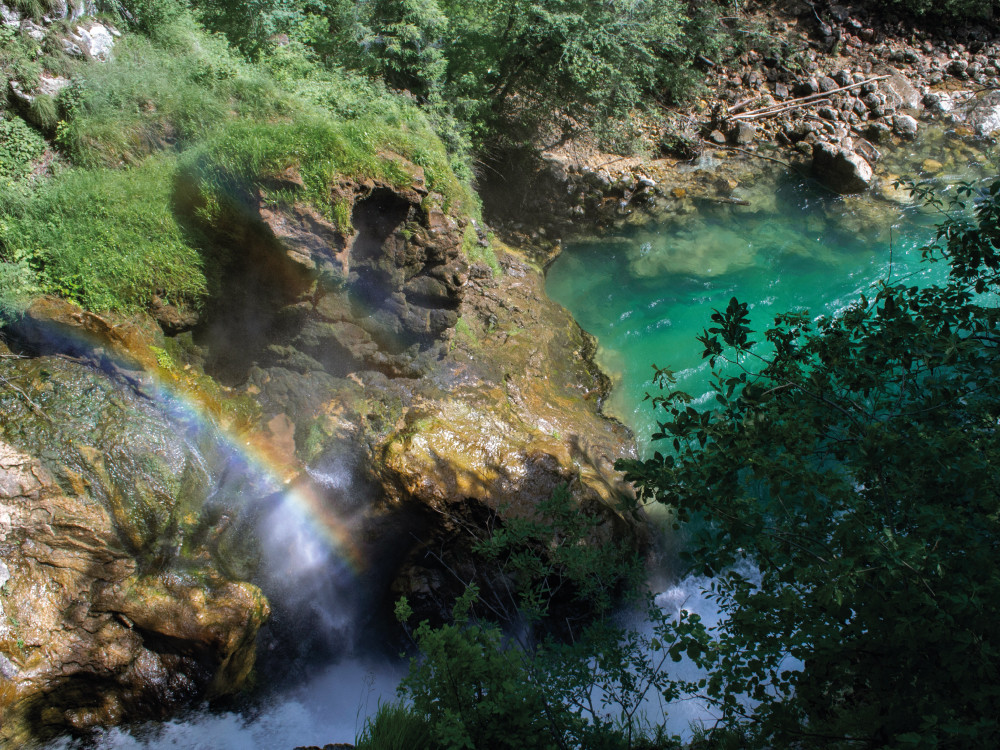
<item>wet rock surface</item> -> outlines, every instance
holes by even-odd
[[[376,369],[391,376],[417,373],[422,355],[432,356],[446,330],[455,325],[468,265],[462,249],[464,227],[440,208],[441,196],[427,196],[420,169],[397,156],[413,173],[413,187],[402,189],[375,181],[345,182],[335,187],[325,210],[303,203],[274,203],[263,188],[243,197],[243,213],[232,217],[219,240],[227,249],[224,287],[206,314],[207,323],[196,330],[196,338],[211,351],[210,369],[225,381],[240,381],[252,365],[282,367],[297,372],[320,371],[339,377],[359,369]],[[302,186],[296,174],[285,174],[275,179],[275,186]],[[341,213],[340,224],[330,216],[335,205]]]
[[[835,192],[842,194],[850,194],[863,192],[872,184],[873,172],[870,164],[858,154],[845,148],[839,148],[828,143],[816,143],[813,147],[813,173],[826,185]]]
[[[392,595],[410,594],[417,613],[441,616],[465,583],[478,575],[464,561],[473,537],[509,514],[530,515],[536,504],[562,485],[569,485],[576,501],[605,517],[604,536],[642,544],[641,523],[616,508],[627,491],[613,467],[615,459],[632,454],[632,440],[626,429],[598,413],[608,383],[591,362],[594,344],[564,310],[544,297],[542,270],[497,243],[500,269],[469,261],[465,249],[476,232],[439,210],[423,208],[417,173],[411,190],[374,183],[345,183],[332,189],[331,202],[349,200],[352,213],[351,230],[337,227],[316,207],[256,204],[256,235],[242,235],[233,252],[253,254],[252,268],[268,267],[266,275],[253,283],[255,307],[234,316],[232,304],[217,307],[202,333],[211,372],[221,330],[230,341],[245,342],[247,333],[227,327],[242,320],[268,321],[257,329],[262,346],[240,359],[242,371],[229,364],[221,376],[260,401],[264,422],[283,432],[287,448],[305,463],[320,464],[330,456],[349,457],[355,483],[367,486],[377,515],[416,511],[422,520],[402,544],[405,557],[390,575]]]
[[[58,357],[18,358],[5,351],[0,367],[0,555],[3,583],[0,589],[0,665],[4,678],[0,695],[0,742],[19,748],[56,735],[143,717],[162,717],[192,702],[230,694],[243,688],[254,665],[256,633],[268,615],[268,604],[256,586],[220,575],[204,540],[206,498],[217,486],[211,470],[170,419],[129,388],[121,388],[92,367]]]
[[[0,438],[2,453],[4,613],[20,625],[0,635],[0,668],[11,686],[0,697],[4,737],[17,742],[169,713],[187,704],[240,690],[254,666],[260,627],[272,610],[279,629],[266,626],[272,670],[290,662],[282,634],[314,630],[293,644],[295,653],[309,653],[313,641],[338,635],[313,625],[314,603],[286,598],[270,606],[252,580],[271,592],[282,592],[281,574],[262,570],[266,531],[280,521],[286,495],[306,496],[315,518],[351,519],[352,552],[370,562],[361,609],[384,620],[395,597],[407,594],[419,616],[442,617],[469,580],[501,585],[469,555],[472,542],[506,518],[531,516],[537,503],[565,484],[577,504],[602,518],[592,542],[646,543],[643,521],[618,507],[628,493],[612,463],[635,452],[630,432],[599,413],[609,383],[592,362],[594,343],[562,308],[545,298],[541,269],[440,209],[414,167],[411,187],[350,180],[333,187],[330,207],[271,202],[263,191],[243,196],[245,213],[213,228],[230,277],[191,331],[188,321],[96,315],[54,298],[39,298],[6,333],[15,348],[0,358]],[[251,432],[237,432],[274,470],[266,476],[235,467],[220,427],[234,419],[219,403],[253,401]],[[468,258],[470,244],[496,255],[492,265]],[[336,205],[347,206],[350,223],[333,218]],[[229,386],[207,386],[203,370]]]

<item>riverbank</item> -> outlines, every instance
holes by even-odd
[[[940,131],[976,150],[1000,131],[1000,37],[986,27],[931,27],[877,17],[863,7],[831,6],[824,11],[803,3],[784,3],[751,13],[749,27],[758,31],[745,42],[746,50],[729,61],[704,60],[705,88],[691,104],[667,109],[661,121],[640,123],[639,154],[624,155],[601,150],[597,137],[568,121],[554,126],[527,151],[509,152],[491,164],[482,187],[488,218],[508,241],[542,248],[543,259],[558,253],[558,241],[588,233],[592,227],[638,224],[669,211],[691,212],[690,200],[737,204],[743,199],[733,193],[742,183],[777,167],[812,177],[836,194],[855,194],[869,190],[888,200],[896,200],[900,161],[891,155],[903,151],[925,128]],[[940,154],[928,156],[910,177],[933,176],[963,157],[944,148]],[[705,159],[712,164],[712,170],[698,170]]]

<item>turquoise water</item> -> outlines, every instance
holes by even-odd
[[[822,192],[813,182],[784,175],[760,176],[754,185],[733,192],[750,200],[750,206],[722,205],[705,201],[695,204],[696,211],[617,234],[570,244],[548,270],[547,293],[569,309],[583,328],[598,337],[598,361],[616,385],[605,409],[635,430],[640,446],[648,447],[655,414],[642,397],[651,389],[652,364],[673,369],[678,375],[678,386],[703,404],[709,400],[709,369],[696,338],[708,325],[712,309],[724,309],[733,295],[750,306],[752,325],[757,332],[772,325],[775,313],[806,309],[811,316],[834,315],[891,275],[892,282],[928,283],[946,272],[944,264],[921,263],[919,249],[932,238],[937,216],[906,201],[906,197],[887,188],[883,197],[840,198]],[[938,179],[943,189],[956,178],[976,176],[967,169]],[[927,152],[910,156],[918,165]]]

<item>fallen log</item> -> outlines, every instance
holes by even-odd
[[[804,106],[812,106],[817,100],[827,98],[831,95],[863,86],[867,84],[877,82],[891,77],[891,74],[885,74],[825,92],[821,92],[791,100],[752,111],[734,115],[732,120],[751,120],[760,119]]]

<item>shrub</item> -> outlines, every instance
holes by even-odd
[[[44,139],[21,119],[16,116],[9,119],[0,119],[0,180],[4,181],[21,179],[29,175],[34,166],[34,162],[43,155],[46,145]]]
[[[994,300],[1000,287],[1000,179],[988,186],[958,185],[951,202],[931,199],[946,218],[924,257],[951,265],[948,281],[924,288],[883,282],[874,293],[829,319],[802,312],[779,314],[761,336],[751,329],[749,307],[733,298],[698,339],[713,371],[713,406],[697,412],[688,395],[674,390],[672,373],[658,368],[656,379],[665,391],[653,398],[659,430],[653,437],[671,447],[647,460],[620,463],[642,498],[674,505],[681,521],[692,521],[689,557],[693,571],[717,576],[711,591],[723,614],[712,649],[716,657],[708,688],[726,732],[756,734],[764,747],[828,748],[867,747],[996,747],[1000,738],[1000,682],[1000,575],[994,561],[1000,541],[1000,443],[997,438],[1000,397],[1000,316]],[[738,564],[750,558],[758,574],[742,575]]]

